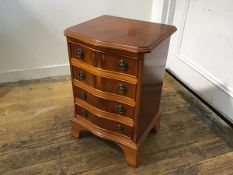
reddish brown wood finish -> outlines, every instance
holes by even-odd
[[[141,147],[140,147],[136,149],[132,149],[122,144],[119,144],[118,142],[119,147],[120,146],[123,151],[125,155],[125,159],[128,165],[135,167],[137,167],[137,165],[138,165],[141,152]]]
[[[112,54],[94,49],[93,48],[71,42],[71,57],[82,61],[88,64],[98,68],[107,70],[114,71],[126,74],[131,74],[129,75],[137,76],[137,68],[138,62],[137,58],[131,57],[121,56]],[[118,65],[120,60],[121,60],[125,61],[128,65],[128,68],[125,70],[121,70]],[[83,51],[83,55],[84,55],[82,59],[78,57],[77,53],[78,49],[80,49]]]
[[[75,97],[83,100],[95,107],[108,112],[118,114],[127,117],[132,118],[134,115],[134,107],[123,103],[121,103],[114,101],[102,98],[97,97],[80,88],[76,87],[75,88]],[[120,113],[117,108],[120,104],[124,109],[125,107],[125,111],[124,113]]]
[[[102,16],[69,28],[64,31],[67,38],[71,68],[74,98],[75,98],[75,116],[72,120],[72,135],[78,137],[81,130],[86,129],[98,136],[116,142],[122,149],[125,155],[125,159],[129,165],[136,167],[138,166],[142,146],[146,137],[152,130],[158,132],[160,125],[160,114],[159,109],[164,72],[166,61],[166,56],[169,40],[165,40],[177,29],[173,26],[152,23],[110,16]],[[127,89],[125,93],[120,93],[118,87],[122,83]],[[127,69],[123,70],[119,65],[120,60],[124,62],[123,67],[124,69],[127,62]],[[121,105],[120,111],[124,110],[124,113],[119,114],[118,106]]]
[[[98,76],[95,75],[82,69],[72,66],[72,70],[74,79],[81,81],[88,85],[93,87],[99,90],[116,94],[129,97],[130,98],[134,99],[135,97],[136,90],[136,86],[130,83],[122,81],[106,78]],[[120,85],[124,85],[127,88],[125,92],[126,93],[121,93],[118,89],[119,84]],[[80,71],[81,72],[85,74],[85,78],[83,79],[82,80],[79,76]]]
[[[121,103],[127,104],[133,106],[135,106],[135,102],[134,99],[129,98],[124,96],[111,93],[104,92],[87,85],[81,81],[80,81],[73,79],[73,84],[75,87],[79,87],[86,90],[90,93],[98,97],[100,97],[114,101],[117,101]]]
[[[76,137],[74,138],[79,138],[80,136],[80,132],[83,131],[87,130],[87,129],[83,127],[84,126],[78,124],[74,122],[71,122],[71,127],[72,125],[71,129],[72,127],[71,132],[71,136]]]
[[[176,28],[173,26],[148,22],[136,20],[131,20],[124,18],[117,17],[104,15],[91,20],[71,27],[65,30],[65,34],[67,37],[76,38],[84,42],[92,45],[99,46],[112,49],[124,50],[135,53],[142,53],[149,52],[165,39],[175,32]]]
[[[160,119],[161,115],[159,115],[157,119],[153,128],[152,127],[152,132],[156,132],[155,133],[159,132],[160,128]]]
[[[122,123],[121,123],[114,121],[108,120],[97,116],[83,108],[83,107],[76,105],[76,113],[78,116],[76,117],[82,117],[99,127],[107,130],[115,132],[119,134],[121,134],[130,138],[132,137],[132,134],[133,128]],[[87,116],[84,116],[82,112],[84,109],[87,113]],[[118,127],[119,125],[119,129]]]

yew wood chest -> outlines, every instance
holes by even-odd
[[[71,121],[72,125],[71,134],[75,137],[79,137],[81,130],[87,130],[100,137],[113,141],[121,147],[124,153],[127,163],[132,166],[138,166],[141,149],[145,139],[152,129],[158,132],[160,124],[160,115],[159,108],[164,74],[170,37],[177,29],[173,26],[147,22],[111,16],[101,16],[80,24],[70,27],[64,31],[67,39],[73,91],[75,109],[73,117]]]

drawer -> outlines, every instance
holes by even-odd
[[[138,59],[130,57],[124,56],[119,56],[99,51],[96,51],[78,44],[70,43],[71,49],[71,58],[75,58],[81,61],[98,68],[111,71],[123,73],[135,76],[137,76],[138,60]]]
[[[117,80],[103,77],[97,76],[91,73],[79,68],[72,66],[72,68],[73,78],[77,80],[81,81],[86,84],[93,87],[94,88],[102,91],[116,94],[128,97],[133,99],[135,98],[136,90],[136,85],[122,81]]]
[[[87,102],[88,103],[93,106],[104,111],[105,111],[123,116],[130,117],[128,118],[133,118],[134,114],[134,107],[125,104],[110,100],[107,100],[103,98],[97,97],[78,87],[74,87],[75,94],[74,92],[75,97]]]
[[[123,124],[119,122],[110,120],[103,118],[100,117],[95,115],[89,111],[85,109],[80,106],[76,105],[76,113],[77,115],[86,119],[95,125],[101,128],[117,133],[124,135],[131,138],[132,137],[133,127]]]

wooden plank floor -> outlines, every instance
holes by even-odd
[[[98,138],[89,133],[83,133],[82,138],[78,140],[70,137],[70,124],[69,120],[73,113],[73,103],[71,89],[71,84],[69,79],[61,78],[57,80],[51,79],[40,81],[22,82],[14,84],[9,84],[1,85],[0,90],[0,174],[6,175],[35,174],[50,174],[54,175],[71,174],[84,174],[89,175],[96,174],[127,175],[136,174],[140,175],[161,174],[205,174],[218,175],[233,174],[233,149],[232,145],[228,140],[228,136],[223,134],[212,122],[189,101],[185,97],[181,89],[177,87],[175,80],[166,74],[161,104],[162,117],[161,122],[161,131],[156,134],[150,134],[143,150],[140,167],[136,169],[129,167],[125,164],[122,151],[115,145],[111,142]]]

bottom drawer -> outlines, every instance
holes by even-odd
[[[116,121],[114,121],[99,117],[89,111],[88,111],[80,106],[76,105],[76,114],[88,120],[94,124],[95,125],[101,128],[118,133],[126,136],[131,138],[132,137],[133,127],[131,127],[127,125],[120,123]]]

